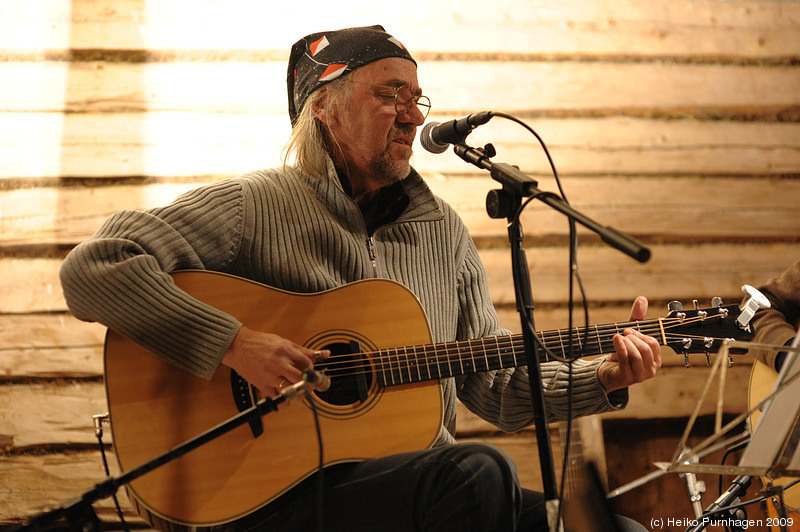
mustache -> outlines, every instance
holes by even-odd
[[[393,127],[390,132],[387,138],[387,150],[396,141],[400,141],[405,144],[407,143],[410,149],[414,142],[416,134],[416,128],[413,126],[409,127],[404,125],[397,127]]]
[[[392,130],[392,136],[402,135],[414,139],[416,135],[416,127],[412,125],[402,125],[400,126],[394,126]]]

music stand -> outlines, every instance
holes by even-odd
[[[800,348],[800,331],[791,346],[784,346],[727,340],[723,343],[703,391],[671,462],[656,462],[655,466],[666,472],[689,473],[706,473],[724,475],[739,475],[730,489],[725,493],[730,494],[737,489],[743,494],[750,482],[750,477],[758,476],[766,480],[766,493],[779,496],[779,512],[785,514],[781,488],[774,489],[772,480],[779,477],[800,477],[800,385]],[[725,368],[723,361],[727,360],[731,343],[737,348],[757,348],[762,350],[785,351],[787,356],[772,392],[747,411],[729,422],[725,427],[721,427],[722,401],[722,392],[724,388]],[[758,410],[764,411],[737,466],[710,465],[691,460],[732,429],[747,419]],[[682,452],[690,432],[713,380],[720,367],[719,399],[717,405],[715,433],[687,453]],[[725,504],[715,503],[712,507],[715,512],[731,505],[734,497]],[[710,521],[705,520],[698,523],[692,530],[703,530]],[[707,509],[705,515],[710,515]]]
[[[711,465],[699,463],[689,463],[692,457],[698,456],[701,452],[748,418],[753,413],[771,403],[784,389],[790,393],[781,393],[779,397],[780,403],[775,402],[775,408],[766,409],[780,413],[792,409],[800,415],[800,395],[796,394],[792,396],[791,392],[800,386],[800,356],[796,356],[800,349],[799,345],[786,346],[729,340],[725,340],[722,345],[707,380],[706,385],[691,416],[671,462],[656,462],[656,467],[669,472],[681,472],[710,473],[730,475],[747,475],[773,477],[782,476],[800,476],[800,468],[780,467],[776,468],[774,462],[768,463],[752,460],[742,461],[737,465]],[[757,348],[763,350],[786,351],[788,354],[775,389],[751,408],[725,425],[721,427],[722,407],[722,392],[724,388],[725,365],[731,345],[737,348]],[[720,369],[720,380],[714,433],[693,448],[691,452],[682,454],[687,440],[716,374]],[[782,443],[781,447],[786,455],[793,455],[798,446],[795,435],[800,433],[800,420],[796,414],[785,432],[777,437]],[[759,440],[769,437],[775,441],[775,435],[767,432],[769,425],[764,425],[765,429],[761,429]],[[763,423],[759,422],[759,426],[753,433],[749,447]],[[795,340],[800,340],[800,332]]]
[[[796,378],[800,371],[800,357],[796,351],[788,352],[769,399],[765,404],[748,446],[740,460],[741,466],[767,467],[784,476],[798,476],[796,472],[800,469],[800,455],[797,451],[800,440],[800,378]],[[796,349],[800,343],[800,331],[790,346]]]

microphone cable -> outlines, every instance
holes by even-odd
[[[93,416],[93,420],[95,429],[95,433],[98,443],[104,469],[107,478],[111,478],[111,475],[108,461],[106,455],[105,445],[103,441],[103,435],[102,422],[110,420],[109,413]],[[114,504],[116,513],[125,532],[130,532],[130,528],[125,518],[118,499],[116,492],[111,495]]]
[[[305,387],[306,391],[305,395],[308,401],[314,420],[316,437],[318,448],[318,469],[316,481],[315,508],[317,531],[324,532],[324,448],[320,423],[313,387],[309,385],[309,381],[305,378]]]
[[[582,345],[588,345],[589,339],[589,313],[588,300],[583,280],[578,267],[577,252],[578,243],[576,225],[574,219],[568,218],[569,230],[568,329],[568,348],[566,357],[556,356],[550,349],[546,347],[533,326],[531,315],[529,326],[534,329],[532,335],[548,357],[567,364],[568,368],[568,386],[567,391],[568,403],[566,425],[566,436],[563,441],[563,452],[561,484],[559,494],[558,510],[556,523],[560,523],[563,509],[565,484],[569,462],[573,434],[572,428],[574,408],[574,389],[573,364],[578,357],[575,357],[574,326],[574,290],[577,283],[581,298],[584,317],[584,341]],[[541,136],[531,127],[521,120],[511,115],[500,112],[492,112],[491,116],[507,119],[523,127],[537,139],[546,156],[562,200],[569,205],[561,180],[550,152]],[[555,197],[560,197],[554,193],[540,192],[525,201],[514,216],[514,222],[518,223],[523,210],[534,200],[547,195]]]

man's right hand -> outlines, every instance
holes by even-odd
[[[326,358],[331,354],[328,350],[314,351],[274,334],[257,331],[242,326],[224,357],[222,363],[233,369],[242,377],[265,394],[273,396],[278,394],[282,388],[300,381],[305,370],[313,369],[314,363],[321,358]]]

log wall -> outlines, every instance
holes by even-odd
[[[800,2],[753,0],[585,0],[410,1],[387,18],[383,7],[354,0],[340,2],[335,12],[311,12],[294,4],[248,0],[6,0],[0,4],[0,448],[0,524],[12,524],[80,493],[102,477],[91,416],[105,411],[102,377],[102,326],[78,322],[68,314],[56,275],[63,256],[117,209],[159,206],[189,188],[279,163],[287,132],[285,70],[289,46],[302,35],[323,29],[380,23],[402,40],[418,61],[421,86],[434,104],[429,120],[443,121],[481,110],[501,111],[523,120],[545,140],[572,206],[598,221],[631,234],[652,248],[652,260],[642,265],[606,246],[585,230],[580,231],[579,261],[594,324],[626,319],[628,305],[640,293],[651,299],[650,317],[658,317],[671,299],[707,305],[713,295],[735,303],[742,283],[758,285],[786,268],[800,253]],[[450,153],[432,156],[417,146],[414,163],[438,194],[455,206],[472,232],[488,270],[493,297],[505,326],[518,331],[503,222],[487,218],[483,199],[496,182]],[[523,217],[539,328],[565,327],[568,292],[567,224],[564,217],[534,203]],[[671,355],[659,377],[632,390],[630,408],[612,416],[615,429],[659,419],[682,420],[691,410],[708,374],[701,365],[684,370],[681,356]],[[472,146],[494,143],[498,161],[517,165],[539,181],[541,190],[557,191],[543,149],[527,131],[511,122],[497,117],[468,137]],[[503,436],[465,414],[459,427],[463,437],[489,439],[519,458],[523,482],[534,487],[539,481],[532,435]],[[746,356],[729,373],[725,410],[730,415],[743,410],[749,360]],[[668,496],[657,483],[648,488],[666,500],[686,498],[681,492]]]

